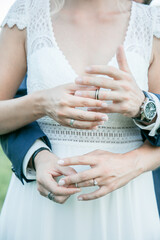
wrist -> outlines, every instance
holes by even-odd
[[[43,91],[39,91],[34,93],[30,96],[32,96],[32,100],[34,104],[34,114],[36,119],[38,119],[44,117],[46,114],[45,107],[46,109],[46,100],[45,95]]]
[[[144,102],[146,97],[145,96],[143,91],[141,91],[141,96],[140,97],[138,109],[137,114],[132,118],[140,118],[141,114],[141,108]]]
[[[39,157],[42,153],[44,155],[45,152],[50,152],[48,148],[42,147],[40,148],[34,152],[31,158],[31,162],[30,160],[33,169],[36,171],[37,167],[37,162],[39,161]],[[43,158],[45,162],[46,160],[44,156],[44,158],[42,156],[42,160]]]
[[[146,125],[153,124],[151,123],[155,122],[156,117],[157,113],[157,109],[156,104],[154,100],[151,95],[147,92],[143,91],[144,97],[145,97],[143,101],[141,107],[140,105],[140,110],[139,114],[135,117],[133,119],[138,122],[143,124]]]
[[[144,156],[144,152],[139,148],[137,149],[136,149],[132,151],[125,153],[127,162],[129,159],[131,162],[131,164],[133,168],[137,174],[137,176],[141,175],[142,174],[146,171],[144,161],[143,163]],[[142,156],[142,151],[143,153],[143,154]]]

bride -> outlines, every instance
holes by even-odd
[[[159,216],[151,171],[160,166],[159,154],[160,149],[152,147],[147,143],[144,144],[138,127],[133,122],[132,117],[136,117],[144,98],[142,90],[160,93],[159,78],[160,44],[158,38],[160,34],[160,21],[157,10],[128,0],[66,0],[65,3],[61,0],[17,0],[4,20],[0,41],[0,134],[4,134],[17,129],[37,119],[40,126],[52,143],[54,161],[36,158],[35,164],[39,194],[35,182],[22,185],[18,179],[13,175],[0,218],[0,240],[53,240],[69,239],[74,240],[144,240],[160,240]],[[28,96],[15,100],[11,100],[15,94],[27,71]],[[47,169],[51,184],[40,185],[43,168]],[[65,174],[66,169],[70,170],[72,175],[62,179],[58,178]],[[100,92],[95,89],[101,89],[101,100],[94,100],[93,96],[99,97]],[[128,94],[128,89],[132,89],[132,99]],[[118,104],[113,104],[104,100],[113,100]],[[123,102],[129,100],[127,107]],[[104,91],[108,88],[116,91]],[[91,111],[86,111],[85,107],[89,107]],[[62,206],[56,202],[65,202]],[[125,58],[124,49],[127,57],[128,63]],[[49,201],[46,196],[53,200]]]

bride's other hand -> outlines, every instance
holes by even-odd
[[[90,153],[80,156],[64,159],[58,161],[59,165],[63,166],[80,165],[90,165],[91,169],[86,171],[75,174],[71,176],[68,176],[60,180],[58,184],[62,186],[66,184],[68,185],[77,183],[79,187],[87,187],[96,185],[100,188],[92,193],[80,195],[78,198],[80,200],[93,200],[102,197],[111,192],[125,185],[132,180],[144,172],[144,168],[140,160],[139,162],[140,155],[133,151],[133,152],[122,154],[117,154],[101,150],[97,150]],[[144,159],[144,154],[143,157]]]
[[[111,66],[93,66],[87,69],[86,71],[88,75],[84,77],[76,79],[76,83],[82,85],[94,86],[98,88],[104,88],[99,91],[99,99],[106,101],[113,101],[113,103],[104,108],[92,108],[87,110],[95,112],[112,113],[120,113],[126,116],[130,117],[134,117],[138,116],[140,112],[140,108],[145,98],[143,91],[139,87],[136,82],[132,74],[128,65],[124,50],[122,46],[117,49],[117,61],[119,65],[119,69]],[[75,95],[77,96],[89,98],[95,98],[95,91],[76,91]],[[106,77],[98,77],[95,75],[102,75]],[[109,89],[112,91],[107,91],[104,89]]]
[[[103,125],[105,120],[106,122],[108,118],[107,118],[106,114],[101,113],[89,112],[85,110],[81,110],[76,108],[83,107],[102,107],[104,103],[102,101],[88,98],[82,98],[74,95],[76,90],[80,89],[83,90],[87,89],[89,92],[91,89],[95,89],[95,87],[82,86],[78,86],[75,84],[68,84],[64,85],[58,86],[52,89],[48,89],[41,92],[45,100],[44,101],[44,107],[45,115],[46,115],[52,118],[60,124],[67,127],[70,127],[78,129],[93,129],[97,127],[99,125]],[[71,123],[72,118],[73,122]]]
[[[69,167],[64,167],[60,166],[57,164],[58,158],[52,153],[46,150],[45,150],[38,153],[35,159],[36,174],[37,184],[37,188],[40,194],[45,197],[48,197],[48,194],[51,193],[54,195],[54,202],[61,204],[65,203],[66,200],[72,195],[81,191],[77,188],[73,184],[68,187],[67,185],[63,186],[63,187],[58,185],[56,179],[58,177],[64,175],[64,176],[68,176],[74,174],[76,174],[76,172],[73,168]]]

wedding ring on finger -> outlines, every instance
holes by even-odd
[[[75,183],[75,187],[78,188],[78,183]]]
[[[94,186],[98,186],[98,182],[94,179],[93,180],[93,184]]]
[[[76,120],[72,119],[70,121],[70,126],[73,127],[75,121]]]
[[[49,192],[47,197],[48,197],[49,200],[54,201],[55,201],[55,195],[53,193]]]
[[[98,100],[99,100],[99,94],[100,90],[98,89],[96,89],[95,94],[95,99]]]

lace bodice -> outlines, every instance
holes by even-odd
[[[50,14],[52,10],[51,7],[50,0],[17,0],[2,23],[2,28],[6,23],[10,27],[16,25],[21,30],[26,28],[27,34],[27,52],[28,74],[27,84],[28,94],[29,94],[35,91],[54,87],[58,85],[69,83],[75,80],[77,75],[60,49],[55,39],[53,29],[52,22]],[[124,43],[126,54],[130,68],[140,88],[144,90],[148,90],[148,68],[152,50],[153,36],[160,37],[160,10],[156,7],[151,7],[133,2],[132,7],[130,20]],[[132,120],[119,114],[109,114],[109,121],[102,126],[96,131],[89,131],[79,130],[63,127],[53,120],[47,117],[38,120],[39,124],[43,130],[53,142],[98,143],[102,144],[111,143],[124,143],[128,142],[141,141],[141,137],[140,130],[137,128]],[[109,64],[118,67],[115,55],[109,63]]]

